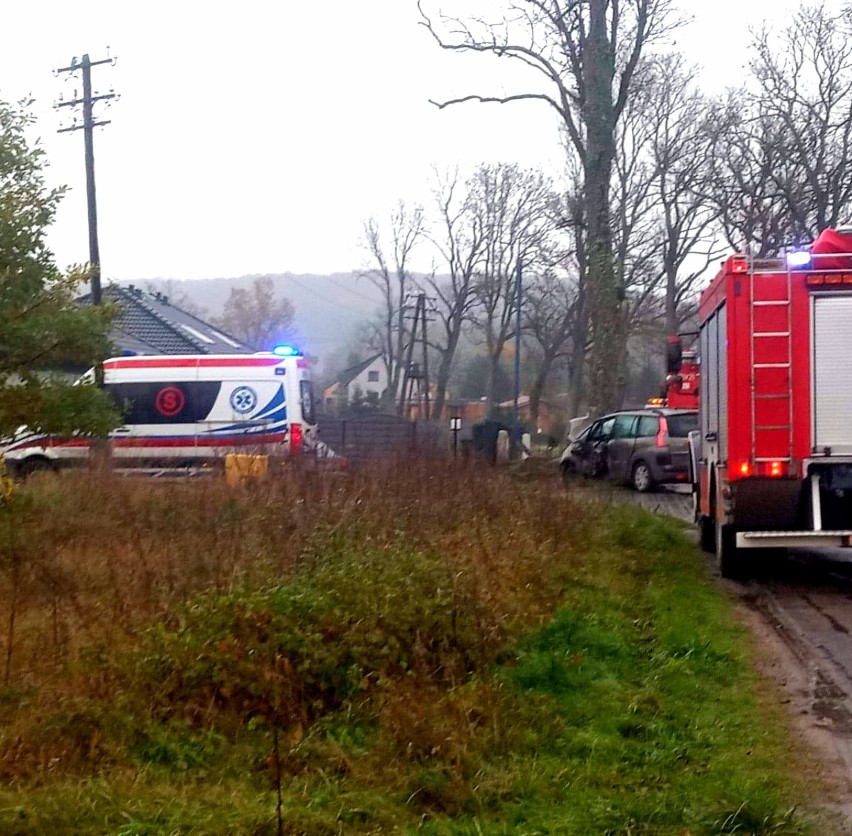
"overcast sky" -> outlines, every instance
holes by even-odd
[[[432,165],[471,167],[481,161],[516,161],[560,173],[560,146],[555,120],[543,105],[490,106],[470,105],[439,111],[426,100],[471,92],[498,91],[514,82],[482,58],[455,56],[439,50],[418,22],[415,0],[243,0],[239,2],[78,0],[74,3],[32,0],[3,6],[4,43],[0,55],[0,96],[7,100],[34,95],[41,137],[51,163],[50,180],[70,186],[50,239],[60,265],[88,260],[82,132],[57,135],[61,114],[51,108],[61,93],[68,98],[80,81],[50,72],[88,51],[93,60],[105,57],[108,44],[119,63],[92,70],[96,92],[115,87],[122,99],[102,115],[113,123],[96,131],[95,144],[101,252],[104,276],[121,279],[222,277],[258,273],[347,271],[364,262],[357,244],[364,217],[386,212],[398,198],[426,200]],[[682,0],[695,22],[677,35],[678,46],[704,68],[707,88],[717,90],[738,81],[747,58],[748,28],[771,15],[779,24],[799,3],[786,0]],[[428,7],[451,9],[477,0],[424,0]]]

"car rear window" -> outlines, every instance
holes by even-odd
[[[681,438],[687,437],[689,432],[694,431],[698,429],[698,417],[697,413],[685,413],[681,414],[667,415],[668,432],[670,437]]]
[[[651,437],[656,436],[659,431],[659,420],[657,416],[653,415],[649,416],[647,415],[640,417],[636,434],[639,438],[646,437]]]

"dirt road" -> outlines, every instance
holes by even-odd
[[[756,638],[756,667],[779,685],[796,734],[807,743],[831,793],[826,806],[838,814],[840,833],[852,834],[852,550],[835,549],[811,552],[797,549],[761,567],[760,576],[744,584],[719,578],[712,556],[706,555],[708,570],[738,604],[738,614]],[[680,487],[644,495],[618,487],[609,495],[612,501],[631,502],[656,512],[691,522],[693,500],[685,489]]]
[[[843,832],[852,834],[852,556],[845,549],[814,552],[793,549],[788,556],[762,568],[760,577],[746,584],[723,582],[741,605],[741,610],[756,639],[759,654],[758,667],[783,689],[796,731],[809,745],[819,762],[832,792],[829,804],[845,821]]]

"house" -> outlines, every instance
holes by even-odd
[[[381,354],[376,354],[344,370],[337,380],[323,390],[323,405],[327,414],[339,413],[352,406],[369,405],[377,406],[388,387],[388,374]]]
[[[195,316],[171,304],[166,296],[160,293],[148,293],[131,285],[124,287],[110,283],[103,290],[102,299],[119,307],[111,335],[116,354],[133,355],[189,354],[252,354],[254,349]],[[87,294],[78,300],[82,304],[91,304],[91,295]]]

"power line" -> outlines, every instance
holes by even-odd
[[[358,314],[363,316],[367,314],[362,310],[356,309],[333,300],[327,298],[313,289],[302,284],[294,277],[291,276],[287,279],[303,290],[313,295],[320,300],[332,305]]]
[[[367,296],[364,294],[350,288],[337,282],[331,277],[326,277],[326,279],[339,288],[351,294],[359,297],[374,304],[378,304],[376,300]]]

